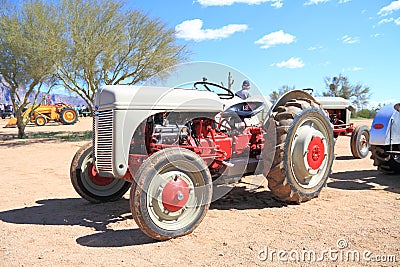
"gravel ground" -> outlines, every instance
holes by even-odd
[[[157,242],[144,235],[136,225],[130,213],[128,195],[116,202],[96,205],[81,199],[74,190],[69,179],[69,165],[74,154],[85,142],[76,142],[44,139],[8,140],[11,135],[16,134],[16,129],[0,129],[0,175],[1,179],[0,224],[0,266],[227,266],[269,266],[273,265],[324,266],[398,266],[400,262],[400,177],[383,175],[377,171],[369,158],[352,160],[348,137],[339,137],[335,149],[336,159],[327,186],[321,193],[319,197],[301,205],[288,205],[279,201],[264,187],[255,190],[250,176],[235,187],[227,196],[214,202],[204,220],[192,234],[164,242]],[[90,118],[83,118],[74,126],[51,125],[42,127],[27,126],[27,132],[78,132],[92,129]],[[370,126],[371,121],[356,121]]]

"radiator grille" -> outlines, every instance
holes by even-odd
[[[95,124],[97,120],[97,127],[94,125],[94,128],[97,129],[94,139],[95,154],[96,160],[96,165],[99,172],[102,173],[106,172],[112,174],[112,155],[113,119],[113,110],[107,110],[105,111],[99,111],[95,119],[94,124]]]

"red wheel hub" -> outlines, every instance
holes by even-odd
[[[364,147],[367,145],[367,140],[365,136],[362,136],[360,142],[361,146]]]
[[[100,176],[99,174],[92,163],[91,163],[88,170],[90,180],[95,184],[99,186],[105,186],[113,182],[114,178],[104,177]]]
[[[321,166],[323,161],[325,157],[325,149],[324,144],[321,138],[317,136],[313,136],[308,146],[307,151],[308,149],[307,158],[307,162],[310,167],[314,170],[317,170]]]
[[[168,182],[164,188],[162,192],[162,203],[163,205],[168,211],[173,212],[177,211],[183,208],[186,203],[187,203],[189,196],[190,189],[189,188],[188,184],[183,180],[177,176],[176,177]]]

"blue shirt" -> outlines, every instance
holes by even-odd
[[[244,100],[250,97],[250,95],[249,91],[245,89],[241,89],[241,90],[235,93],[235,95],[239,97]]]

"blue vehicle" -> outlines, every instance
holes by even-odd
[[[396,105],[390,104],[385,106],[378,111],[373,121],[370,132],[370,149],[372,154],[370,158],[374,160],[374,166],[377,166],[380,171],[387,174],[400,174],[400,103],[394,104]]]

